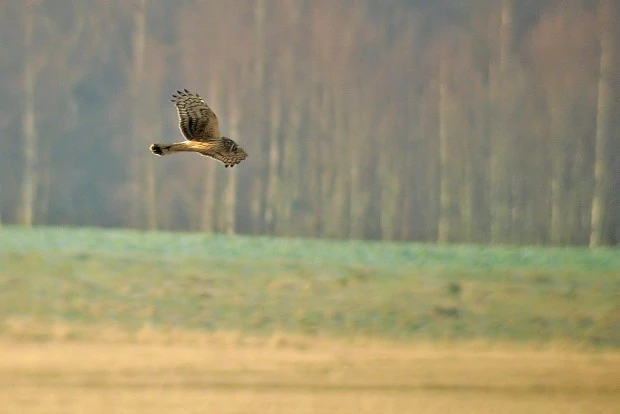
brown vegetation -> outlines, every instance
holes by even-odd
[[[269,338],[253,338],[234,333],[206,334],[179,331],[172,335],[146,329],[135,339],[102,333],[85,342],[68,342],[61,340],[42,343],[0,341],[0,405],[8,412],[31,413],[55,413],[88,412],[92,413],[169,412],[251,413],[256,412],[287,413],[399,413],[430,412],[453,413],[549,413],[613,413],[620,403],[618,378],[620,361],[617,353],[584,353],[553,347],[542,349],[505,345],[421,343],[407,346],[378,342],[335,341],[277,334]]]

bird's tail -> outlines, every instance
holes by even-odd
[[[161,156],[169,154],[173,152],[170,148],[171,147],[170,145],[160,144],[152,144],[150,147],[151,152],[156,155]]]

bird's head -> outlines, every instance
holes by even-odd
[[[229,151],[234,152],[236,152],[239,147],[238,146],[233,140],[227,137],[222,137],[222,138],[224,142],[228,147]]]

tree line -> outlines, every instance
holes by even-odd
[[[413,0],[331,2],[327,0],[182,1],[146,0],[116,1],[26,0],[0,3],[0,35],[3,40],[0,79],[0,174],[0,222],[27,225],[84,225],[292,236],[416,241],[446,243],[577,244],[602,245],[620,242],[620,79],[620,6],[613,0],[470,0],[461,2]],[[200,93],[219,116],[222,133],[241,144],[251,157],[231,170],[199,156],[152,157],[148,145],[181,138],[170,95],[183,87]]]

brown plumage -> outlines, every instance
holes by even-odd
[[[247,153],[231,139],[220,135],[218,118],[200,96],[185,89],[184,91],[177,91],[177,95],[172,95],[172,101],[177,108],[180,130],[185,137],[185,141],[168,144],[151,144],[150,149],[153,154],[161,156],[177,152],[196,152],[201,155],[213,158],[221,162],[227,167],[232,167],[248,157]]]

